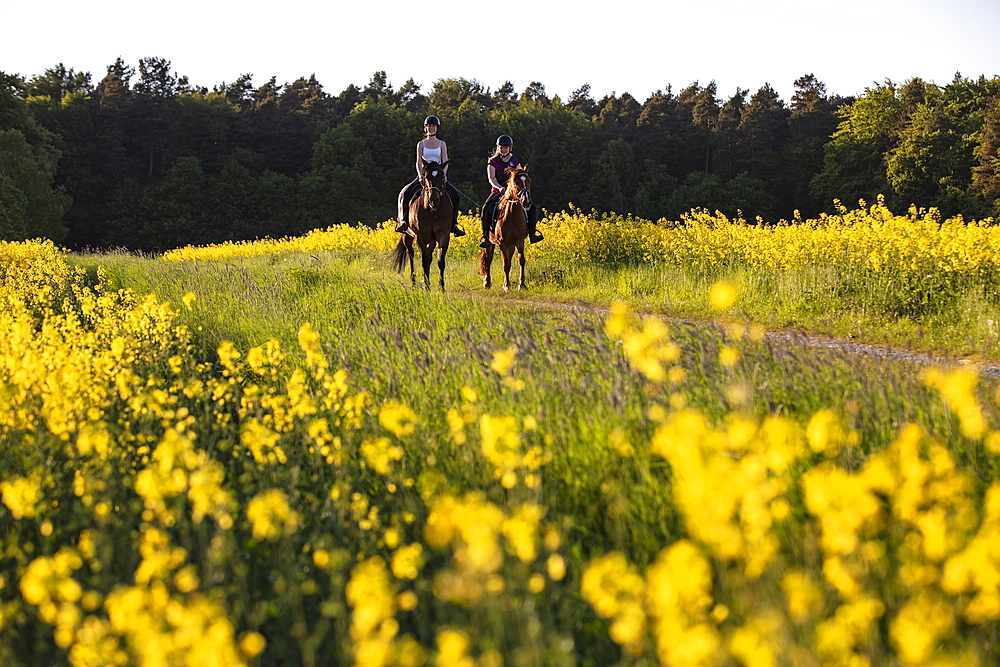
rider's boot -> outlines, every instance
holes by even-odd
[[[466,232],[458,226],[458,222],[457,205],[456,207],[456,211],[453,219],[453,223],[451,232],[453,236],[458,237],[466,235]]]
[[[484,249],[490,246],[489,237],[489,231],[490,223],[484,218],[486,217],[481,217],[481,224],[482,232],[479,247]]]
[[[527,216],[526,222],[529,240],[532,243],[536,243],[542,241],[545,237],[536,229],[537,223],[534,219],[533,210],[532,214]]]
[[[399,195],[397,211],[397,216],[398,224],[394,231],[398,233],[406,233],[409,231],[408,210],[408,201],[407,192],[411,186],[407,186]]]

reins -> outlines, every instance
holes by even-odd
[[[421,185],[421,196],[430,198],[432,192],[437,192],[439,197],[444,195],[443,188],[438,187],[430,184],[430,181],[422,175],[420,179]]]

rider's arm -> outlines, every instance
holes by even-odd
[[[494,165],[490,162],[487,167],[487,173],[488,179],[490,183],[495,189],[500,190],[504,189],[502,185],[498,181],[496,177],[496,173]]]
[[[423,145],[423,140],[417,142],[416,149],[416,173],[419,178],[422,174]]]
[[[448,160],[449,161],[446,142],[442,141],[440,142],[441,152],[441,163],[444,164],[443,170],[447,179],[448,165]]]

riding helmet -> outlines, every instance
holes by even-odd
[[[513,146],[513,139],[505,134],[498,137],[496,142],[497,146]]]
[[[424,122],[424,125],[434,124],[440,126],[441,124],[439,118],[435,115],[431,115],[427,117]]]

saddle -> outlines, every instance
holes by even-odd
[[[499,205],[498,201],[489,204],[486,211],[487,216],[490,223],[490,227],[495,227],[497,221],[497,217]]]
[[[494,241],[498,232],[497,226],[499,205],[499,201],[495,201],[488,204],[484,210],[483,214],[487,224],[484,226],[488,233],[488,238],[490,241]]]

